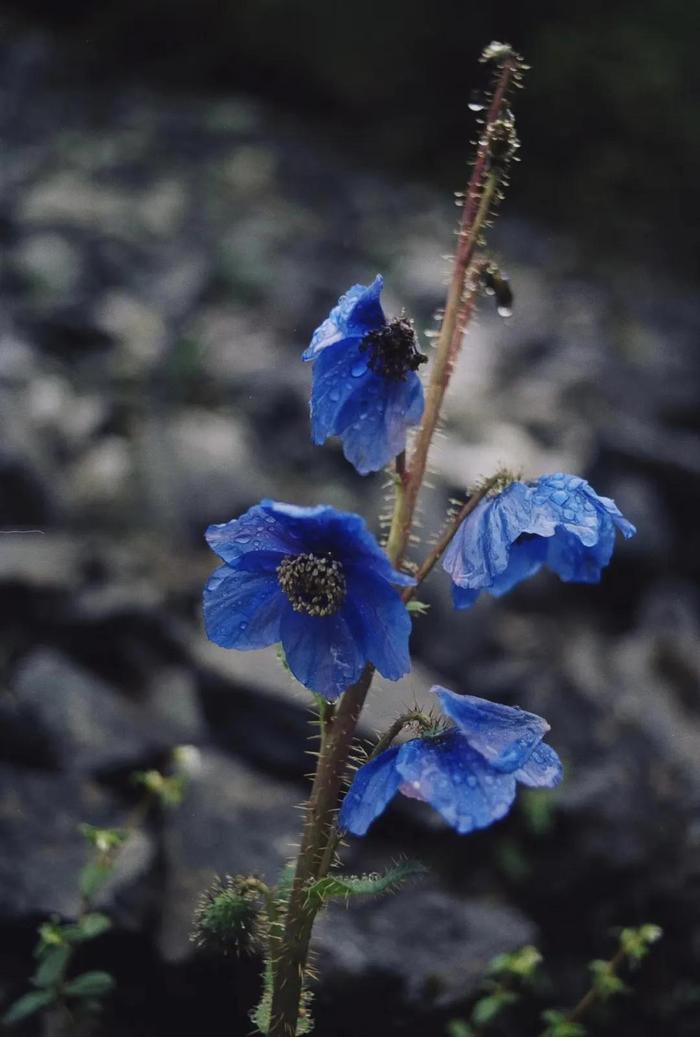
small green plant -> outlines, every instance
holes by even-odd
[[[153,804],[172,808],[181,802],[187,779],[187,760],[181,752],[189,747],[179,747],[172,754],[172,773],[165,775],[158,771],[136,772],[132,781],[144,788],[145,794],[123,828],[107,828],[85,823],[78,825],[87,845],[87,858],[79,873],[80,909],[76,920],[66,922],[55,916],[42,924],[38,931],[39,938],[34,951],[37,966],[30,980],[33,989],[19,997],[4,1014],[2,1021],[5,1026],[12,1026],[44,1011],[55,1011],[65,1022],[65,1033],[72,1033],[77,1020],[96,1015],[101,1010],[103,1001],[115,986],[115,978],[107,971],[93,970],[73,975],[71,969],[76,952],[83,945],[105,934],[112,926],[110,918],[94,908],[95,900],[113,873],[123,846],[144,820]]]

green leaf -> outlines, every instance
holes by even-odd
[[[471,1020],[478,1027],[486,1026],[496,1019],[503,1009],[518,1000],[518,995],[513,992],[507,991],[499,991],[495,993],[482,998],[476,1003],[472,1011]]]
[[[113,828],[103,828],[86,823],[82,823],[79,827],[79,831],[89,843],[97,849],[99,853],[104,854],[109,852],[115,849],[124,843],[128,837],[128,833],[122,830]]]
[[[542,1018],[548,1025],[541,1037],[586,1037],[587,1030],[582,1024],[568,1020],[566,1013],[555,1009],[548,1009],[542,1013]]]
[[[105,915],[97,912],[93,912],[85,915],[76,925],[78,941],[85,941],[93,939],[101,935],[112,927],[112,921]]]
[[[47,1007],[55,1001],[55,992],[47,990],[37,990],[24,995],[14,1002],[2,1018],[2,1022],[6,1025],[13,1025],[25,1019]]]
[[[38,987],[47,988],[56,985],[62,978],[65,969],[73,949],[68,945],[58,945],[50,948],[43,954],[39,965],[32,979],[33,983]]]
[[[448,1022],[446,1032],[448,1037],[474,1037],[474,1030],[464,1021],[455,1019]]]
[[[113,864],[108,862],[88,862],[83,868],[80,873],[79,880],[79,886],[81,894],[88,900],[92,899],[109,878],[113,870]]]
[[[313,883],[307,891],[307,903],[314,903],[318,906],[333,898],[347,898],[360,895],[378,895],[396,891],[404,881],[427,874],[427,868],[419,862],[405,861],[382,873],[374,873],[361,876],[345,875],[330,875]]]
[[[610,962],[601,960],[595,960],[589,963],[589,968],[593,976],[593,987],[600,999],[604,1001],[615,995],[628,992],[629,988],[616,974],[613,970]]]
[[[525,981],[529,981],[538,966],[542,961],[542,957],[537,948],[531,945],[527,945],[513,952],[500,954],[491,960],[488,969],[489,974],[493,976],[512,976]]]
[[[112,990],[115,984],[114,978],[109,973],[102,971],[91,971],[82,974],[64,985],[64,991],[66,995],[79,998],[98,998],[104,996]]]
[[[657,925],[648,923],[636,928],[624,928],[620,934],[620,944],[625,954],[634,965],[640,962],[648,952],[651,946],[662,937],[664,931]]]
[[[425,602],[414,599],[410,599],[406,604],[406,610],[410,613],[415,613],[419,615],[426,615],[430,608],[430,604]]]

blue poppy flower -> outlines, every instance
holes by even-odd
[[[421,421],[424,404],[423,389],[415,370],[427,359],[418,351],[412,323],[404,318],[387,321],[379,301],[384,279],[378,275],[370,286],[354,285],[341,299],[315,333],[302,359],[315,362],[310,406],[313,443],[321,444],[332,434],[341,437],[345,457],[362,476],[382,468],[405,448],[407,429]]]
[[[206,541],[225,563],[213,573],[204,591],[204,616],[208,638],[222,647],[249,650],[281,642],[292,674],[307,687],[332,701],[358,679],[368,661],[386,678],[396,680],[411,670],[408,643],[412,620],[394,585],[412,585],[413,578],[395,570],[359,516],[323,506],[306,508],[264,500],[240,517],[227,523],[209,526]]]
[[[519,582],[546,566],[567,582],[597,583],[613,552],[616,528],[628,539],[636,532],[611,499],[599,496],[584,479],[572,475],[551,473],[531,483],[513,482],[497,495],[485,498],[459,528],[443,557],[442,564],[453,580],[453,602],[457,609],[470,608],[483,590],[497,597],[509,591]]]
[[[518,782],[530,787],[555,787],[564,776],[557,752],[541,741],[550,727],[544,719],[531,713],[468,695],[462,696],[438,686],[431,690],[438,696],[442,710],[454,723],[454,727],[432,736],[423,736],[389,748],[358,770],[342,805],[339,817],[339,828],[359,836],[364,834],[397,793],[427,802],[461,835],[487,827],[507,814],[514,800]]]

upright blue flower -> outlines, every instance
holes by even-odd
[[[292,674],[307,687],[332,701],[358,679],[367,661],[373,663],[382,675],[395,681],[410,670],[408,643],[411,619],[394,585],[411,585],[414,578],[395,571],[360,517],[323,506],[306,508],[264,500],[240,517],[227,523],[209,526],[206,541],[225,563],[212,574],[204,592],[204,617],[208,637],[222,647],[249,650],[281,642]]]
[[[497,597],[509,591],[519,582],[546,566],[568,582],[597,583],[613,552],[616,527],[627,539],[636,532],[635,527],[625,519],[612,499],[598,496],[589,484],[580,477],[564,474],[544,475],[532,483],[513,482],[499,494],[484,499],[461,525],[444,555],[442,564],[453,580],[453,599],[456,609],[470,608],[483,590]]]
[[[334,434],[342,439],[344,455],[362,476],[381,469],[405,448],[407,428],[420,422],[424,405],[422,385],[415,371],[427,359],[418,351],[413,326],[405,318],[387,321],[379,301],[384,280],[379,274],[370,286],[355,285],[341,298],[328,317],[315,331],[302,359],[315,362],[310,406],[313,443],[320,444]]]
[[[549,729],[548,722],[535,714],[468,695],[462,696],[440,687],[433,687],[444,713],[453,721],[455,726],[433,736],[423,736],[389,748],[359,769],[341,807],[339,829],[362,836],[397,793],[428,802],[460,834],[487,827],[507,814],[514,800],[518,782],[531,787],[553,787],[561,781],[563,772],[558,754],[541,740]]]

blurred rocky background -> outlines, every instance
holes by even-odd
[[[700,750],[698,302],[690,283],[697,264],[692,192],[700,171],[700,136],[692,107],[698,33],[692,4],[589,4],[579,15],[551,3],[486,7],[411,0],[319,6],[312,2],[52,4],[26,0],[6,7],[0,51],[0,273],[3,291],[0,330],[0,1001],[5,1005],[26,989],[38,924],[53,913],[68,919],[79,909],[76,877],[85,853],[79,822],[121,825],[133,804],[132,770],[161,765],[175,744],[198,746],[201,756],[182,808],[155,818],[132,844],[104,901],[116,927],[85,950],[85,967],[111,969],[118,982],[98,1029],[106,1037],[249,1033],[257,964],[201,959],[188,941],[193,903],[215,873],[255,870],[273,879],[297,834],[310,736],[308,698],[268,652],[231,654],[206,643],[199,613],[201,586],[216,562],[203,546],[202,530],[241,512],[262,496],[357,509],[371,521],[383,505],[382,477],[356,477],[334,444],[316,450],[308,438],[309,374],[298,355],[340,292],[383,271],[389,312],[405,307],[425,329],[441,300],[455,216],[449,192],[460,187],[475,119],[466,102],[480,82],[479,50],[491,37],[511,39],[535,66],[516,104],[524,156],[491,244],[516,290],[514,316],[503,321],[485,301],[468,336],[433,459],[435,489],[424,501],[424,529],[438,525],[448,498],[504,462],[530,476],[560,469],[584,474],[638,525],[638,537],[619,547],[601,588],[566,586],[543,574],[500,602],[484,601],[470,614],[451,612],[446,578],[435,573],[423,595],[432,608],[414,627],[415,671],[399,685],[379,682],[369,707],[367,734],[434,683],[526,706],[548,717],[569,776],[554,796],[524,796],[507,821],[462,841],[414,802],[399,803],[348,856],[353,868],[371,871],[404,852],[427,860],[433,875],[399,897],[336,912],[319,929],[318,1033],[332,1037],[440,1034],[465,1007],[489,957],[532,941],[544,952],[551,987],[500,1031],[518,1037],[537,1032],[540,1007],[575,1002],[587,983],[585,962],[612,949],[612,927],[654,921],[666,932],[627,997],[591,1030],[600,1034],[696,1034],[700,1007]]]

